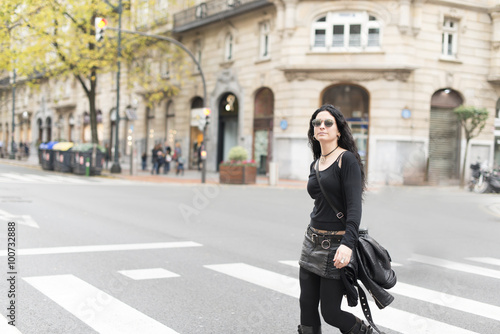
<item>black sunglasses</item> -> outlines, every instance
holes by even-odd
[[[314,127],[320,127],[322,122],[324,122],[325,127],[332,127],[334,123],[334,120],[332,119],[320,120],[322,119],[315,119],[311,121],[311,122]]]

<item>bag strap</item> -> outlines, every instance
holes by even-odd
[[[370,325],[377,333],[382,334],[386,334],[383,332],[379,329],[378,328],[373,321],[370,308],[368,302],[366,294],[357,281],[354,283],[356,287],[357,286],[358,290],[361,307],[366,320],[367,320]]]
[[[373,321],[370,308],[367,299],[366,294],[362,288],[357,281],[354,283],[358,290],[359,296],[362,309],[365,318],[373,329],[380,334],[385,334],[381,330],[380,331]],[[332,202],[330,198],[327,194],[320,180],[319,167],[319,159],[317,159],[315,164],[315,168],[316,176],[322,192],[325,198],[333,210],[339,220],[345,225],[346,225],[344,214],[340,211],[336,209]]]
[[[327,194],[320,180],[319,167],[319,159],[317,159],[315,165],[315,170],[317,179],[322,192],[325,198],[333,210],[337,218],[345,225],[347,225],[345,219],[344,214],[340,211],[336,209],[336,208],[333,204],[330,198]]]

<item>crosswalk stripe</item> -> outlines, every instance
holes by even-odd
[[[8,324],[9,319],[8,321],[3,315],[0,315],[0,333],[5,334],[21,334],[21,332],[14,326]]]
[[[135,334],[139,333],[158,334],[178,334],[174,330],[153,319],[106,293],[98,289],[84,281],[72,275],[56,275],[50,276],[28,277],[23,279],[27,282],[92,328],[102,334]]]
[[[375,303],[369,301],[373,317],[377,325],[406,334],[429,334],[442,333],[465,334],[477,334],[477,333],[451,325],[404,311],[398,310],[391,307],[387,307],[383,310],[379,310]],[[230,276],[297,298],[299,298],[300,293],[299,280],[263,269],[245,264],[241,263],[230,264],[206,265],[205,267]],[[344,299],[343,308],[355,314],[359,317],[363,317],[362,312],[359,308],[352,308],[348,307]]]
[[[10,173],[5,173],[1,174],[2,177],[6,177],[11,180],[16,181],[20,181],[24,183],[29,183],[33,181],[31,178],[25,176],[25,175]]]
[[[61,183],[67,183],[82,184],[86,184],[90,181],[88,180],[83,180],[75,177],[65,176],[51,175],[47,175],[41,176],[33,174],[27,174],[27,176],[37,178],[41,180],[45,180],[47,179],[54,182]]]
[[[205,265],[206,268],[240,279],[272,290],[277,291],[292,297],[298,298],[300,293],[300,289],[298,280],[294,278],[269,271],[242,263],[235,263],[233,264],[209,265]]]
[[[16,183],[16,181],[5,177],[0,176],[0,183]]]
[[[451,261],[432,257],[423,255],[414,254],[410,259],[412,261],[432,265],[449,269],[478,275],[500,279],[500,271],[490,269]]]
[[[285,260],[287,261],[283,260],[285,261],[279,261],[280,263],[294,267],[298,268],[300,267],[298,261],[296,260]]]
[[[500,266],[500,259],[493,258],[489,257],[469,257],[464,259],[466,259],[466,260],[488,264],[498,266]]]
[[[39,255],[58,254],[77,253],[96,252],[117,251],[136,250],[159,249],[173,248],[196,247],[202,246],[203,245],[192,241],[182,241],[178,242],[149,243],[135,244],[126,244],[104,245],[75,246],[63,247],[34,248],[30,249],[17,249],[17,255]],[[7,252],[8,251],[4,250],[0,252],[0,257],[6,256]]]
[[[118,271],[118,273],[135,280],[155,279],[162,278],[169,278],[180,277],[180,275],[162,268],[151,268],[149,269],[122,270]]]
[[[477,315],[495,320],[500,322],[500,307],[448,294],[438,291],[428,289],[408,284],[398,281],[397,284],[389,291],[392,293],[407,297],[442,306]],[[299,266],[297,261],[280,261],[278,262],[296,267],[300,267]]]
[[[82,184],[87,184],[91,180],[83,180],[73,177],[68,176],[48,175],[26,174],[6,173],[2,173],[0,176],[0,182],[5,182],[12,183],[16,182],[27,183],[49,183],[53,184],[58,183],[65,184],[63,183]]]
[[[423,288],[399,282],[389,291],[392,293],[442,306],[492,319],[500,322],[500,307],[460,297],[433,290]]]

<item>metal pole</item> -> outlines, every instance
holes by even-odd
[[[106,29],[114,31],[118,31],[118,43],[120,43],[120,36],[121,32],[149,37],[167,41],[172,43],[179,47],[187,53],[191,57],[193,61],[196,65],[199,71],[202,80],[203,88],[203,99],[204,107],[207,107],[207,101],[206,84],[204,75],[200,65],[196,58],[189,49],[188,49],[181,43],[174,39],[168,37],[140,32],[136,31],[121,29],[121,10],[120,13],[120,21],[118,29],[109,27]],[[206,167],[206,159],[203,164],[202,171],[202,183],[205,183]],[[206,123],[203,131],[204,139],[204,145],[206,145],[206,130],[207,126]],[[146,132],[146,136],[148,135]],[[121,7],[121,1],[120,4]]]
[[[121,28],[122,6],[122,0],[120,0],[118,5],[119,17],[118,43],[118,54],[116,84],[117,89],[116,98],[116,108],[115,113],[116,111],[115,130],[115,148],[114,161],[112,166],[110,170],[111,173],[121,173],[121,167],[119,163],[119,126],[120,116],[119,112],[120,100],[120,71],[121,63],[120,65],[121,49]]]
[[[12,124],[11,145],[11,152],[9,156],[10,159],[15,159],[15,141],[14,143],[15,137],[15,104],[16,76],[16,71],[14,68],[13,73],[12,96]]]

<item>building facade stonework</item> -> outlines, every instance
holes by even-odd
[[[406,184],[453,184],[458,180],[465,151],[465,138],[451,110],[462,104],[485,108],[490,112],[490,118],[482,134],[470,141],[467,162],[488,160],[491,167],[500,165],[500,0],[460,1],[418,0],[378,1],[248,0],[209,0],[181,8],[173,8],[173,19],[149,30],[155,33],[168,32],[187,47],[200,63],[206,83],[205,88],[195,64],[183,80],[179,94],[151,106],[144,101],[139,89],[124,89],[120,103],[123,108],[119,131],[122,159],[132,153],[126,140],[131,133],[138,157],[144,151],[149,152],[156,143],[180,144],[189,168],[197,168],[198,148],[203,140],[207,148],[207,170],[215,171],[233,146],[240,145],[248,149],[263,175],[277,164],[281,178],[307,179],[312,158],[306,136],[311,114],[325,102],[339,107],[349,121],[366,167],[369,183]],[[16,128],[15,141],[32,142],[63,139],[79,142],[90,140],[87,117],[88,103],[80,87],[72,78],[52,78],[35,90],[18,88],[20,103],[16,104],[16,117],[24,123]],[[100,76],[97,107],[100,111],[98,131],[100,141],[113,147],[113,109],[116,104],[115,73]],[[1,95],[0,136],[5,148],[10,141],[11,91],[4,88]],[[212,109],[205,139],[199,124],[201,107]],[[133,108],[139,117],[135,121],[126,119],[126,108]]]

